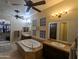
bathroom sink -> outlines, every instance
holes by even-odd
[[[35,40],[31,39],[26,39],[28,40],[22,40],[21,43],[25,46],[29,48],[37,48],[41,46],[41,43]]]
[[[67,45],[57,42],[52,42],[49,44],[62,48],[63,48]]]

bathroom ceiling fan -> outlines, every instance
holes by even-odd
[[[44,0],[34,3],[30,0],[24,0],[26,4],[23,6],[27,6],[27,8],[26,12],[30,12],[29,11],[31,8],[39,12],[41,12],[41,10],[40,10],[33,6],[35,6],[42,5],[46,3],[45,0]],[[22,5],[20,4],[12,3],[12,5]]]
[[[14,15],[14,16],[17,20],[18,18],[23,19],[23,16],[19,16],[18,13],[20,13],[20,11],[18,10],[14,10],[17,14],[18,15]]]
[[[17,20],[18,18],[23,19],[23,16],[16,15],[14,16]]]

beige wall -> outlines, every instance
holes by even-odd
[[[38,29],[37,32],[37,36],[35,37],[40,38],[39,35],[39,31],[40,30],[45,27],[41,27],[39,26],[40,24],[39,20],[40,22],[40,18],[45,17],[46,17],[46,21],[47,21],[45,29],[46,29],[46,36],[47,38],[45,39],[48,39],[48,32],[49,34],[48,30],[48,26],[50,22],[67,22],[67,28],[68,26],[67,35],[67,40],[70,42],[76,38],[77,34],[77,26],[78,22],[77,24],[78,19],[78,15],[76,14],[78,14],[77,10],[78,12],[77,8],[78,10],[77,5],[77,0],[64,0],[64,1],[47,9],[42,11],[41,13],[38,13],[34,15],[30,18],[32,18],[32,20],[37,19],[38,21],[37,25],[39,28],[39,30]],[[58,18],[57,16],[55,16],[56,13],[59,13],[63,11],[63,12],[68,10],[68,13],[66,14],[64,14],[60,17],[62,18]],[[51,15],[52,14],[54,14],[54,16],[53,18]]]

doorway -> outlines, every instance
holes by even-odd
[[[0,20],[0,41],[10,41],[10,21],[2,20]]]

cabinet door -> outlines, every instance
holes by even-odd
[[[69,57],[68,58],[69,54],[65,52],[52,47],[45,45],[44,44],[43,51],[43,55],[45,59],[68,59]]]

